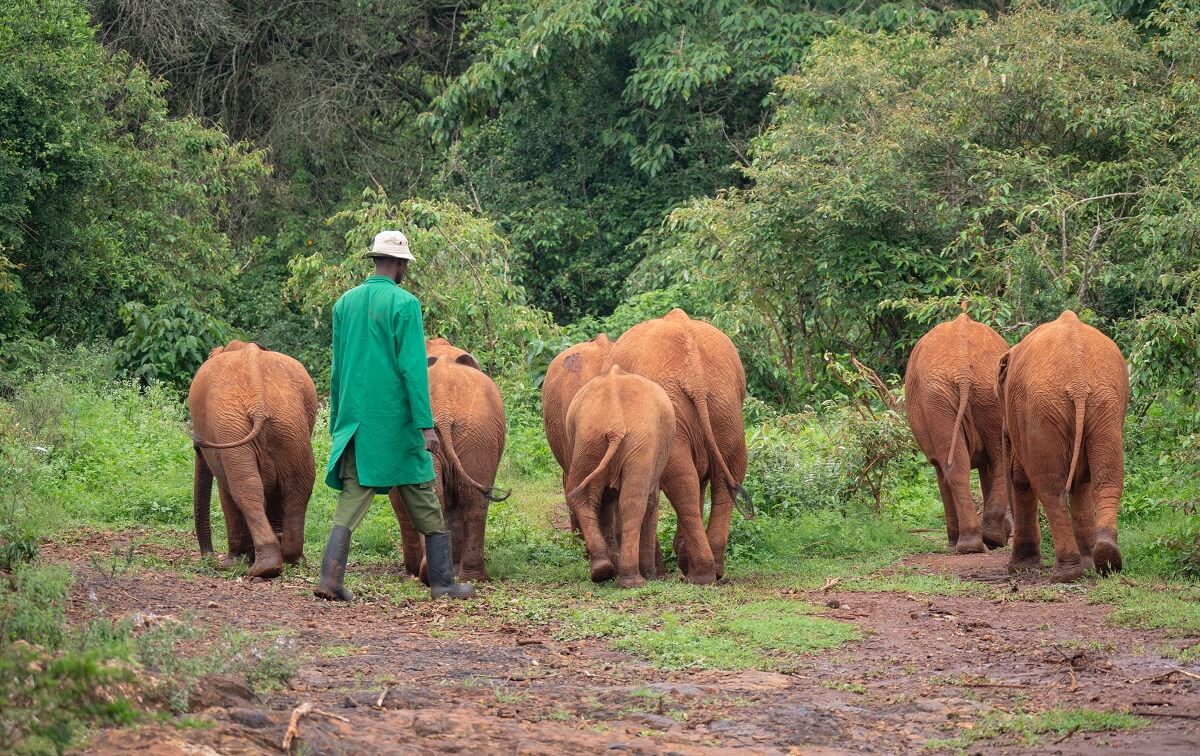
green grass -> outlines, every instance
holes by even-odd
[[[1146,719],[1119,712],[1107,712],[1088,709],[1055,709],[1041,713],[997,712],[986,715],[957,737],[949,739],[929,740],[924,746],[931,750],[948,750],[963,751],[979,741],[1001,738],[1007,740],[1017,740],[1027,746],[1041,745],[1043,735],[1054,735],[1060,737],[1079,732],[1125,731],[1139,729],[1150,723]]]
[[[1182,635],[1200,635],[1200,586],[1158,583],[1145,581],[1132,581],[1127,578],[1115,576],[1100,580],[1088,594],[1088,602],[1095,604],[1111,604],[1115,607],[1106,619],[1111,623],[1138,629],[1164,629]]]
[[[959,596],[970,596],[982,598],[994,598],[1000,591],[994,586],[974,581],[963,580],[953,575],[931,574],[920,572],[918,568],[899,568],[876,574],[854,578],[837,585],[838,589],[851,591],[894,592],[924,595]]]

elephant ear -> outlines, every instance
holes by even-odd
[[[1001,357],[999,363],[995,390],[996,396],[1003,406],[1005,398],[1005,387],[1011,354],[1011,349]]]
[[[458,364],[470,367],[482,372],[482,368],[474,356],[468,353],[463,353],[456,358],[455,362]]]

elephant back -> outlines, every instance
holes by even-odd
[[[549,366],[542,383],[542,409],[544,428],[549,446],[560,466],[565,468],[568,460],[566,448],[566,418],[570,405],[581,388],[603,372],[613,344],[606,334],[600,334],[591,340],[575,345],[557,355]]]

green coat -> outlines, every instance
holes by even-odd
[[[426,450],[421,429],[433,427],[422,316],[418,300],[386,276],[372,276],[340,298],[333,309],[333,348],[330,425],[332,448],[326,475],[326,484],[340,491],[339,462],[348,444],[353,440],[359,481],[364,487],[385,489],[397,485],[424,483],[434,479],[432,457]]]

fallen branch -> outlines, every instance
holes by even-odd
[[[1070,692],[1075,692],[1078,686],[1077,682],[1077,678],[1074,667],[1074,662],[1076,657],[1068,657],[1060,647],[1054,646],[1054,648],[1068,665],[1068,670],[1070,674],[1071,682]]]
[[[391,688],[385,687],[383,691],[378,698],[375,705],[375,708],[380,709],[383,707],[383,704]]]
[[[299,705],[292,711],[287,729],[281,746],[286,753],[290,753],[290,746],[299,733],[299,722],[304,715],[313,713],[344,722],[350,721],[344,717],[316,708],[314,703],[310,701]]]
[[[834,577],[828,579],[821,589],[820,589],[822,593],[828,592],[832,587],[840,583],[840,577]]]

